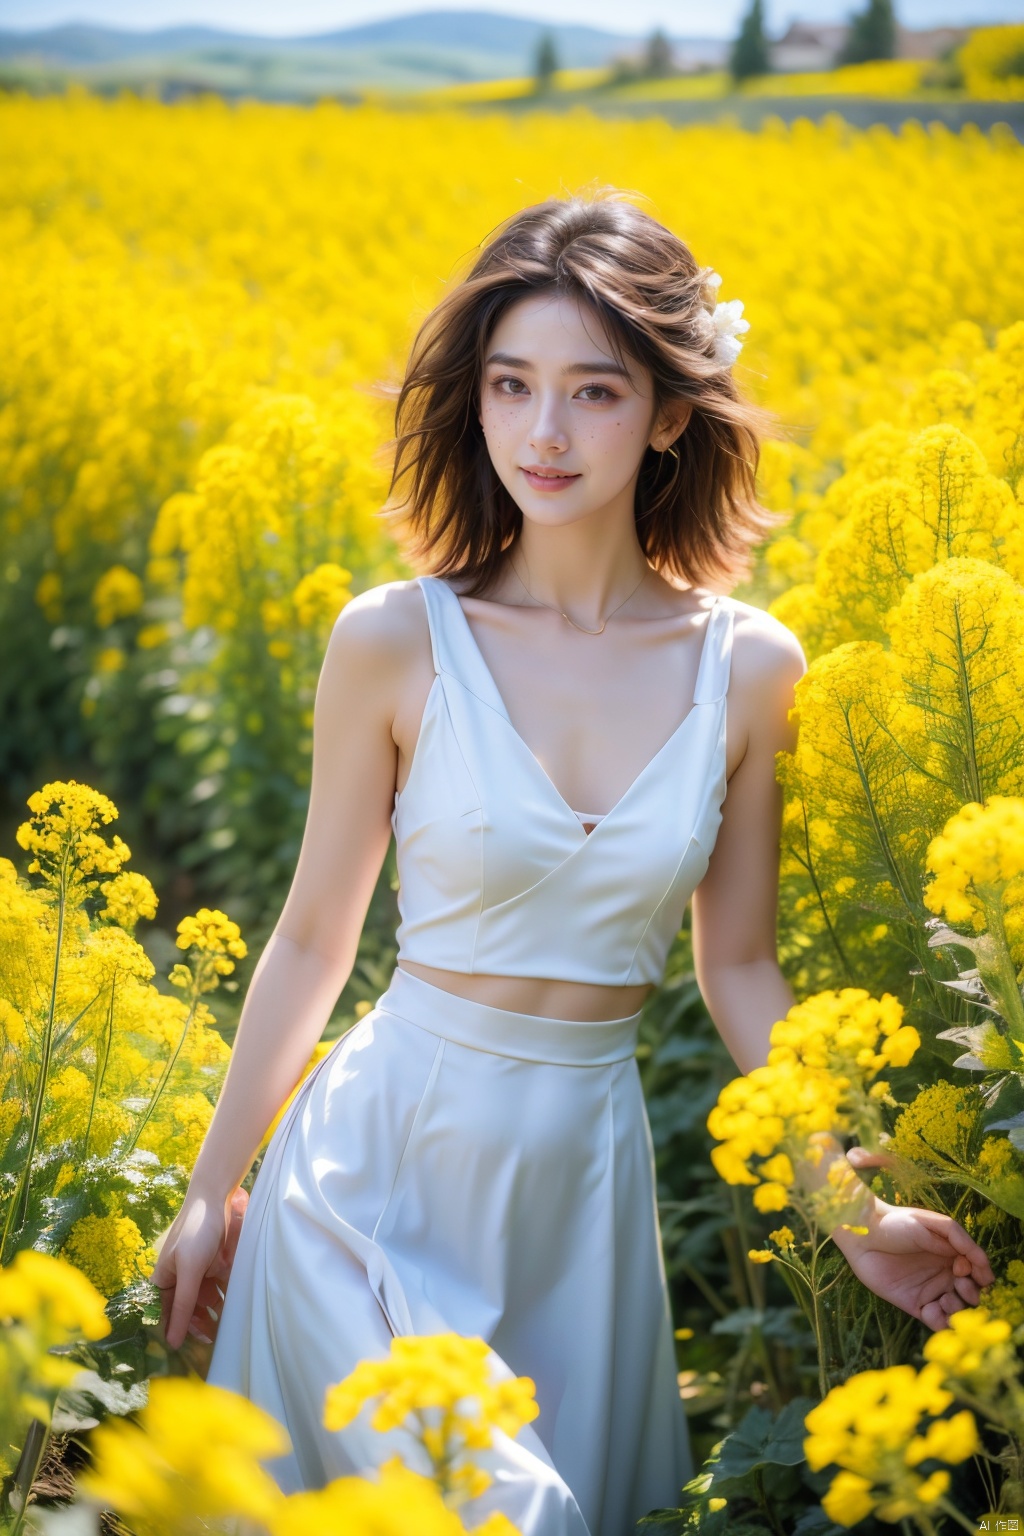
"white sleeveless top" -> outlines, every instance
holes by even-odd
[[[408,778],[392,813],[399,880],[398,958],[456,972],[544,978],[611,985],[659,983],[688,901],[707,868],[719,827],[726,788],[726,697],[729,681],[734,609],[731,599],[718,596],[707,618],[692,709],[615,804],[588,833],[515,729],[454,590],[440,577],[421,576],[436,676],[428,696]]]

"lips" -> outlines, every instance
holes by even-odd
[[[546,466],[525,466],[521,468],[528,481],[537,488],[558,488],[568,485],[580,477],[578,473],[562,471]]]

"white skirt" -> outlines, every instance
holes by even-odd
[[[496,1431],[493,1447],[473,1457],[496,1481],[462,1510],[468,1528],[500,1509],[528,1536],[631,1536],[636,1519],[657,1507],[674,1507],[694,1468],[685,1416],[678,1392],[673,1332],[656,1208],[653,1146],[634,1053],[639,1014],[613,1021],[574,1022],[511,1012],[460,999],[399,968],[374,1009],[336,1043],[302,1085],[268,1145],[246,1211],[207,1378],[256,1402],[288,1429],[293,1450],[265,1464],[284,1492],[318,1488],[337,1476],[369,1473],[397,1450],[419,1471],[406,1431],[373,1431],[367,1410],[348,1428],[329,1433],[320,1422],[325,1392],[364,1359],[387,1356],[392,1336],[449,1332],[486,1339],[495,1376],[526,1375],[535,1381],[539,1416],[512,1439]]]

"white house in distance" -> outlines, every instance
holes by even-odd
[[[782,73],[828,70],[832,68],[849,30],[847,24],[824,24],[794,21],[779,39],[768,45],[771,70]],[[898,27],[896,57],[904,59],[937,59],[950,49],[959,47],[966,39],[971,29],[967,27],[941,27],[917,30]]]

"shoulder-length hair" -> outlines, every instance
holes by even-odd
[[[620,363],[637,363],[651,375],[656,410],[675,400],[692,404],[690,420],[669,451],[645,450],[635,494],[636,537],[652,567],[692,585],[733,583],[749,570],[751,549],[779,519],[756,500],[755,483],[760,441],[774,421],[768,412],[741,397],[729,367],[715,357],[713,269],[700,267],[685,242],[617,192],[606,190],[593,197],[556,198],[525,208],[502,224],[481,250],[468,273],[429,314],[415,338],[395,409],[394,459],[385,518],[394,523],[415,567],[465,579],[467,595],[486,591],[522,527],[522,514],[492,467],[478,414],[486,348],[500,318],[516,301],[539,292],[571,295],[591,306],[603,322]]]

